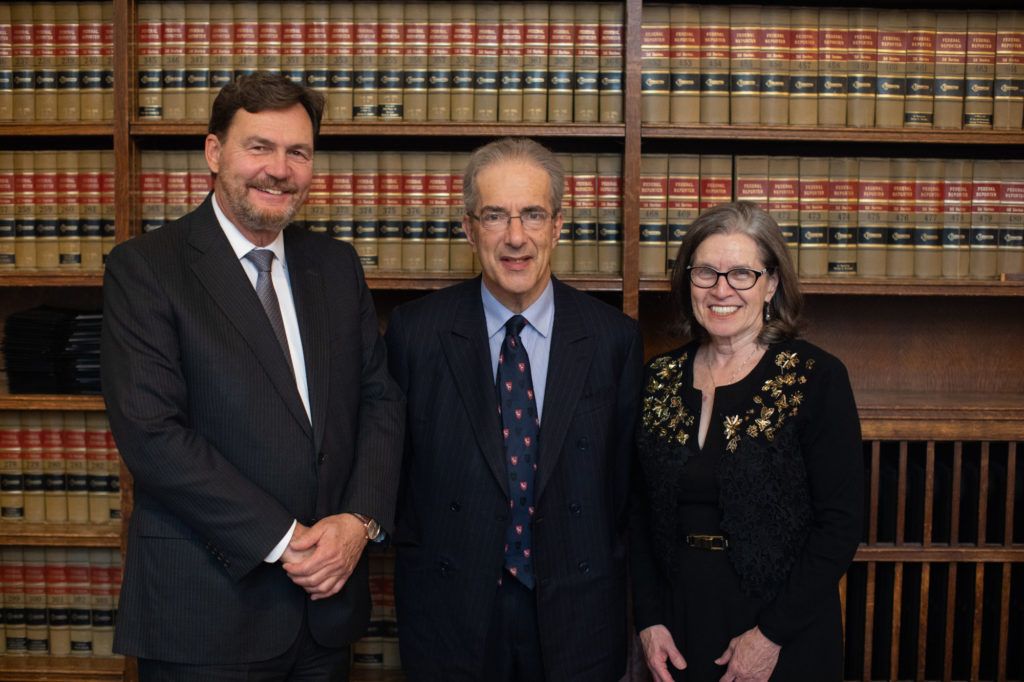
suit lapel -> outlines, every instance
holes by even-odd
[[[507,492],[507,474],[497,412],[497,402],[491,367],[490,354],[482,303],[479,290],[480,279],[476,278],[466,285],[466,293],[457,309],[450,331],[442,331],[440,341],[453,378],[469,417],[469,424],[480,448],[499,485]]]
[[[554,284],[555,294],[555,316],[552,335],[548,372],[545,387],[544,409],[540,437],[540,449],[536,498],[538,503],[547,484],[556,468],[573,413],[581,396],[594,351],[594,339],[588,333],[575,297],[582,296],[556,280]]]
[[[285,246],[293,295],[303,348],[311,417],[313,426],[315,451],[319,451],[325,427],[329,369],[329,339],[327,303],[321,275],[302,246],[305,234],[289,228],[285,233]]]
[[[248,345],[266,372],[273,386],[281,396],[291,413],[308,434],[312,435],[309,420],[300,399],[293,376],[256,293],[218,224],[211,205],[212,193],[193,215],[188,242],[201,253],[192,263],[193,271],[208,293]]]

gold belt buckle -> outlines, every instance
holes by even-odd
[[[687,545],[692,548],[701,549],[712,551],[725,551],[728,547],[728,540],[725,536],[719,535],[697,534],[686,535]]]

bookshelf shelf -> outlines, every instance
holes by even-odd
[[[475,273],[465,272],[410,273],[392,272],[385,273],[379,272],[367,273],[366,280],[371,290],[408,290],[412,291],[441,289],[474,277]],[[617,292],[622,290],[622,277],[618,275],[585,275],[573,274],[559,278],[579,289],[590,291],[612,291]]]
[[[121,538],[121,522],[112,522],[107,524],[85,523],[28,523],[20,521],[0,521],[0,545],[62,546],[79,547],[120,548]]]
[[[858,390],[855,395],[865,440],[881,439],[954,440],[1024,440],[1024,393],[956,393],[872,390]]]
[[[105,409],[102,396],[96,395],[68,395],[46,394],[11,394],[7,392],[6,386],[0,386],[0,410],[28,410],[101,411]]]
[[[362,136],[371,137],[386,136],[390,138],[415,137],[496,137],[512,135],[545,138],[553,137],[592,138],[622,138],[625,134],[625,126],[621,124],[565,124],[559,123],[527,124],[456,122],[416,123],[396,121],[392,123],[367,122],[323,123],[320,136],[354,137]],[[191,123],[134,122],[130,124],[132,137],[186,136],[196,138],[206,134],[206,124]]]
[[[103,276],[101,272],[77,272],[73,273],[60,271],[40,270],[19,270],[0,274],[0,287],[98,287],[102,285]]]
[[[917,130],[905,128],[881,129],[874,128],[774,126],[728,124],[730,125],[694,125],[684,126],[646,125],[642,126],[642,137],[646,140],[663,140],[672,139],[701,141],[724,140],[736,142],[751,141],[803,141],[819,143],[839,142],[860,143],[884,143],[934,145],[938,144],[955,145],[990,145],[995,146],[1024,145],[1024,135],[1019,131],[1008,130],[1004,131],[940,130]]]
[[[8,682],[23,682],[45,680],[73,682],[87,682],[113,680],[121,680],[126,663],[123,657],[60,657],[42,656],[38,657],[20,656],[0,656],[0,678]]]
[[[965,280],[955,280],[899,278],[865,278],[842,279],[834,278],[810,278],[801,280],[801,290],[803,294],[826,295],[864,295],[958,297],[1024,297],[1024,281]],[[669,278],[641,278],[640,290],[646,292],[668,292],[670,288]]]
[[[0,123],[0,136],[15,136],[20,138],[29,137],[56,137],[67,136],[90,137],[113,137],[114,127],[112,123],[34,123]]]

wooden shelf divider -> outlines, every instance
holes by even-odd
[[[30,656],[15,656],[5,655],[0,657],[0,678],[6,682],[36,682],[41,680],[67,682],[95,682],[111,680],[121,680],[124,672],[125,659],[119,656],[107,657],[84,656],[80,657]]]
[[[121,545],[121,523],[114,521],[106,524],[88,523],[29,523],[21,521],[0,520],[0,545],[93,547],[119,549]]]

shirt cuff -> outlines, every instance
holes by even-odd
[[[297,524],[297,520],[294,519],[289,529],[284,536],[265,558],[264,561],[268,563],[274,563],[278,561],[290,542]]]

